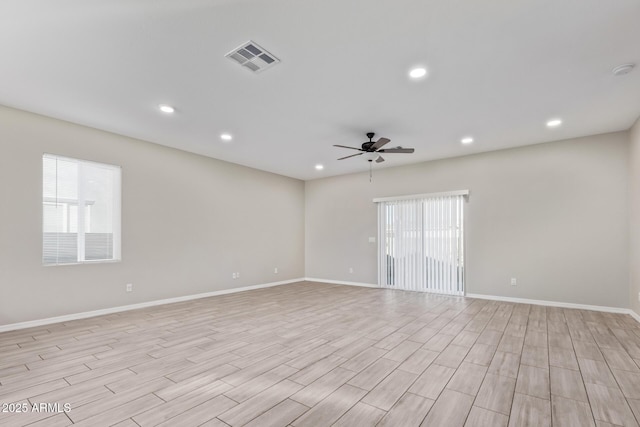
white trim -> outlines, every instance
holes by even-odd
[[[249,286],[238,288],[225,289],[221,290],[198,294],[184,296],[152,301],[129,305],[115,307],[48,318],[3,325],[0,325],[0,332],[4,332],[34,327],[69,321],[82,319],[149,307],[198,299],[227,294],[277,286],[304,281],[304,278],[298,278],[289,280]]]
[[[630,314],[631,309],[612,307],[580,304],[561,302],[542,300],[538,300],[522,298],[507,297],[488,295],[467,293],[465,296],[471,298],[491,300],[508,302],[530,304],[555,307],[579,309],[596,311],[613,313]]]
[[[458,196],[460,195],[465,196],[469,196],[469,190],[458,190],[456,191],[418,194],[398,196],[374,198],[373,201],[375,203],[384,202],[413,199],[432,198],[439,197]]]
[[[120,259],[107,259],[105,260],[86,260],[79,262],[58,263],[54,264],[42,264],[41,267],[46,268],[64,266],[80,265],[95,264],[100,264],[119,263],[123,261]]]
[[[333,280],[314,278],[305,278],[302,280],[306,281],[333,284],[353,286],[373,288],[377,288],[382,289],[381,287],[376,284],[372,284],[359,282],[341,281],[337,280]]]
[[[380,261],[382,257],[383,251],[387,250],[382,246],[381,239],[385,236],[383,228],[382,214],[385,210],[385,205],[381,204],[376,205],[377,215],[377,239],[376,243],[377,251],[376,249],[377,263],[377,283],[379,287],[383,282],[383,267]]]
[[[109,308],[54,317],[10,324],[0,325],[0,333],[22,329],[82,319],[121,312],[155,306],[174,303],[215,296],[283,285],[304,281],[343,285],[382,289],[386,289],[374,284],[313,278],[306,277],[237,288],[226,289],[204,293],[184,296],[129,305]],[[631,309],[601,306],[588,305],[560,302],[496,296],[477,294],[467,294],[462,297],[481,299],[538,305],[589,310],[614,313],[628,314],[640,323],[640,315]],[[447,295],[442,296],[459,298],[461,296]]]
[[[478,294],[455,295],[431,293],[427,294],[445,297],[459,298],[463,297],[499,301],[528,304],[556,307],[580,309],[611,313],[628,314],[640,323],[640,315],[629,309],[623,308],[602,306],[579,304],[551,301],[497,296]],[[306,281],[333,284],[375,288],[385,290],[395,290],[372,284],[357,282],[353,282],[305,277],[303,280]],[[413,291],[404,291],[408,293]]]
[[[629,309],[629,313],[628,314],[632,317],[638,322],[640,323],[640,315],[633,310],[631,309]]]

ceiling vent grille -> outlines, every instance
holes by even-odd
[[[280,62],[280,60],[272,54],[254,42],[250,40],[225,55],[225,57],[230,58],[242,66],[256,73],[261,72]]]

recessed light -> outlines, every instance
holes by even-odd
[[[422,78],[426,76],[427,72],[426,68],[421,67],[417,67],[412,69],[411,69],[409,73],[409,76],[414,79],[418,79]]]
[[[175,108],[169,105],[165,104],[160,104],[159,107],[160,110],[165,113],[171,113],[175,112]]]
[[[470,144],[474,142],[474,139],[471,137],[465,137],[461,139],[461,143],[464,144]]]
[[[233,138],[231,134],[227,133],[224,133],[220,135],[220,138],[224,141],[231,141]]]
[[[325,167],[321,164],[316,164],[315,167],[316,170],[323,170],[324,168]]]
[[[560,119],[552,119],[548,121],[547,120],[546,126],[551,128],[560,126],[562,124],[562,120]]]

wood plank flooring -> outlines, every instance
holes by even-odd
[[[27,413],[0,412],[0,426],[184,426],[235,427],[410,426],[483,427],[512,426],[638,426],[640,415],[640,324],[627,315],[384,290],[305,282],[185,302],[0,334],[0,409],[28,408]],[[51,404],[36,412],[31,406],[44,403]]]

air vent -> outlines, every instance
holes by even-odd
[[[248,41],[225,55],[227,57],[233,60],[253,72],[258,73],[280,62],[280,60],[272,54],[252,41]]]

